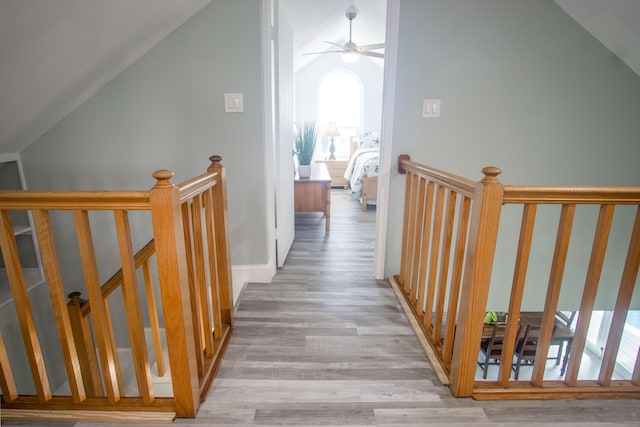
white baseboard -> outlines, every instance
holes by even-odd
[[[234,307],[236,305],[240,294],[248,282],[257,283],[271,283],[273,277],[275,272],[271,266],[267,264],[261,265],[242,265],[232,266],[233,300]]]

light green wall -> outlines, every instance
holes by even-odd
[[[252,0],[213,1],[104,87],[95,95],[21,153],[29,189],[148,189],[155,183],[150,174],[157,169],[170,169],[175,173],[174,182],[178,183],[206,170],[210,154],[220,154],[227,169],[232,260],[234,264],[265,264],[267,259],[264,171],[260,3]],[[244,114],[223,113],[223,96],[225,92],[244,92]]]
[[[483,166],[494,165],[502,167],[501,181],[508,184],[599,185],[640,185],[640,170],[637,165],[640,154],[640,78],[550,0],[401,0],[392,159],[403,153],[409,153],[413,160],[477,180],[481,179]],[[401,236],[401,209],[390,209],[386,269],[387,275],[399,272]],[[553,252],[553,240],[557,221],[542,213],[536,228],[550,227],[551,233],[538,242],[538,256],[543,258]],[[422,98],[442,99],[442,118],[425,120],[421,115]],[[404,193],[404,177],[392,172],[390,206],[400,206]],[[535,263],[529,274],[536,276],[535,296],[544,295],[549,270],[535,269]],[[507,244],[498,248],[497,259],[512,257],[513,247]],[[505,233],[517,233],[519,220],[515,214],[507,224]],[[499,281],[510,286],[512,271],[497,271]],[[587,241],[572,245],[577,251],[586,246],[587,257],[592,236],[579,236]],[[612,237],[622,246],[628,244],[628,233]],[[584,269],[581,277],[570,277],[577,287],[584,285]]]

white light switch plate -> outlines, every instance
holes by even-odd
[[[440,117],[441,107],[441,99],[423,99],[423,105],[422,116],[426,118],[435,118]]]
[[[243,93],[224,93],[225,112],[233,112],[238,113],[243,112]]]

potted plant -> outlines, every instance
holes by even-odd
[[[314,121],[305,121],[303,128],[299,125],[296,126],[296,130],[294,142],[295,144],[295,151],[298,158],[298,175],[302,178],[308,178],[310,175],[310,166],[313,156],[317,138],[317,133]]]

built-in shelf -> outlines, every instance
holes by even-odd
[[[32,217],[29,211],[11,211],[11,218],[13,225],[13,233],[16,238],[23,274],[27,289],[30,290],[44,282],[44,277],[39,252],[38,245],[34,231]],[[25,181],[19,155],[15,154],[0,154],[0,190],[22,190],[26,189]],[[0,251],[0,308],[13,300],[3,258]]]

